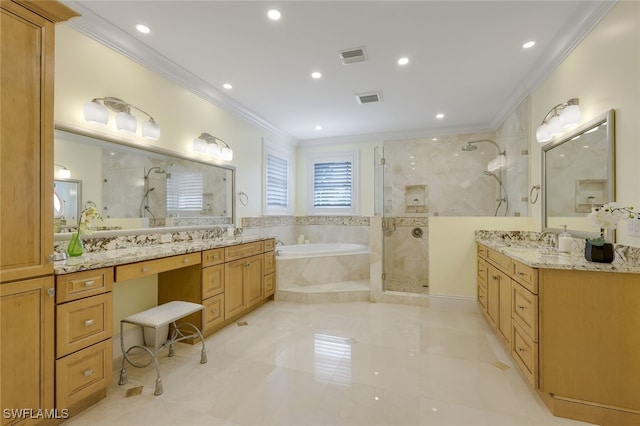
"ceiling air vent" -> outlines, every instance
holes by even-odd
[[[339,51],[339,55],[340,59],[344,65],[360,62],[364,62],[366,60],[366,56],[364,47],[358,47],[360,48],[355,48],[343,50]]]
[[[376,92],[371,92],[355,94],[358,103],[363,104],[373,103],[380,102],[383,100],[382,93],[381,91],[374,91]]]

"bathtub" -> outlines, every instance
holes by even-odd
[[[368,290],[369,283],[370,263],[369,247],[363,244],[343,243],[319,243],[313,244],[276,246],[277,272],[277,290],[276,296],[278,300],[278,291],[322,291],[327,288],[338,289],[348,287],[352,287],[356,284],[364,290]]]
[[[367,246],[362,244],[344,243],[315,243],[313,244],[305,244],[278,246],[276,249],[276,254],[278,259],[289,259],[331,256],[358,254],[366,254],[370,252]]]

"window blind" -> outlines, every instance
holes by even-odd
[[[178,171],[171,171],[171,177],[167,177],[167,211],[174,213],[200,211],[203,209],[203,174],[197,173]]]
[[[352,207],[352,191],[353,165],[351,161],[344,161],[340,162],[315,162],[314,167],[314,207],[324,208],[347,207]]]
[[[270,207],[287,208],[289,204],[288,195],[288,163],[287,159],[271,154],[266,154],[266,198],[267,206]]]

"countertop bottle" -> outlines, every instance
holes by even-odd
[[[572,242],[572,238],[570,234],[566,231],[566,225],[562,225],[563,227],[563,232],[559,235],[558,240],[558,252],[565,253],[570,253],[571,251]]]

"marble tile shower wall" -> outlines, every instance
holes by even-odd
[[[501,176],[509,198],[508,216],[528,214],[527,202],[521,199],[527,195],[528,173],[528,156],[526,152],[528,146],[529,104],[527,99],[505,121],[495,132],[441,136],[435,141],[430,138],[384,142],[384,155],[386,162],[384,174],[384,213],[386,217],[407,216],[493,216],[496,210],[500,184],[494,179],[484,174],[490,161],[498,155],[498,151],[492,144],[486,143],[477,144],[478,149],[470,152],[461,151],[461,147],[471,140],[487,139],[495,141],[507,154],[507,166],[495,174]],[[426,212],[419,210],[415,212],[407,208],[414,196],[407,200],[407,191],[424,185],[424,197],[416,196],[426,201]],[[504,203],[497,214],[503,216],[507,207]]]
[[[429,267],[428,263],[429,251],[428,240],[429,236],[428,217],[394,217],[392,218],[384,218],[382,222],[383,237],[383,261],[385,276],[384,286],[386,290],[424,294],[428,294],[429,278]]]

